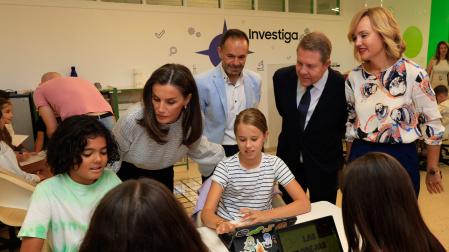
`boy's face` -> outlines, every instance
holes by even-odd
[[[108,158],[107,149],[107,145],[105,137],[101,136],[99,136],[92,138],[87,138],[87,144],[82,153],[81,152],[82,161],[80,165],[75,165],[73,169],[69,171],[69,175],[72,180],[80,184],[89,185],[94,183],[101,175],[107,163]]]

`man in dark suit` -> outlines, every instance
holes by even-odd
[[[277,70],[273,77],[274,91],[277,109],[282,118],[282,130],[279,136],[277,154],[287,165],[295,176],[297,180],[305,191],[309,190],[311,202],[328,201],[335,204],[338,187],[338,172],[344,165],[342,142],[347,116],[344,81],[342,75],[329,68],[332,47],[330,41],[323,33],[313,32],[301,39],[297,49],[297,65]],[[288,204],[293,201],[282,187],[284,201]]]

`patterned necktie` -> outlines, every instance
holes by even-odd
[[[305,127],[305,123],[311,99],[311,96],[310,91],[313,87],[313,85],[309,85],[311,86],[308,86],[305,92],[301,98],[300,102],[298,106],[298,109],[300,117],[300,125],[302,131]]]

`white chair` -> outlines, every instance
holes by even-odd
[[[29,200],[35,188],[36,184],[25,179],[1,167],[0,168],[0,221],[9,227],[10,240],[3,238],[1,240],[5,245],[0,246],[0,250],[7,249],[11,252],[20,245],[20,240],[16,237],[16,233],[15,227],[20,227],[24,221],[29,205]]]

